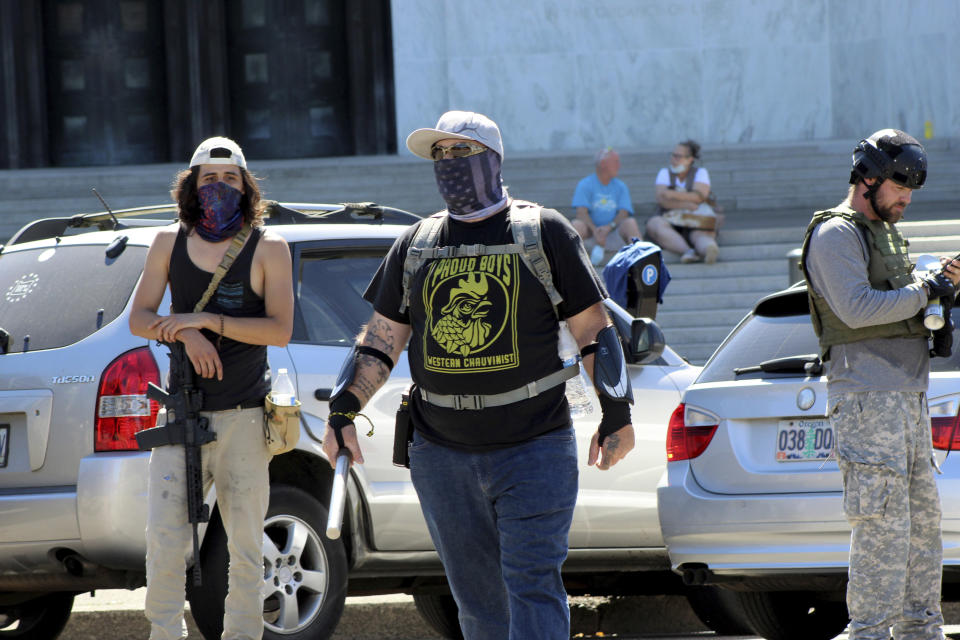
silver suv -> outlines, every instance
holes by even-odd
[[[164,380],[168,365],[167,350],[128,332],[129,302],[157,227],[173,219],[172,206],[126,211],[39,221],[20,230],[0,252],[0,538],[0,638],[10,629],[53,639],[68,621],[74,595],[96,589],[141,587],[144,583],[147,453],[137,451],[134,433],[152,425],[159,407],[146,397],[147,383]],[[264,636],[330,637],[337,624],[347,595],[410,592],[427,621],[448,638],[459,637],[456,613],[406,469],[391,465],[394,414],[410,378],[406,356],[401,357],[390,380],[365,409],[376,429],[363,443],[367,464],[351,469],[343,536],[333,541],[324,535],[332,473],[318,443],[327,413],[327,399],[347,350],[372,308],[360,296],[391,243],[416,216],[376,205],[331,206],[294,204],[275,207],[267,223],[287,240],[292,250],[296,304],[294,336],[286,348],[269,348],[269,365],[292,372],[306,417],[298,448],[271,461],[271,502],[264,526]],[[684,389],[699,372],[662,343],[662,333],[653,321],[634,318],[611,302],[610,308],[631,361],[637,446],[627,459],[609,471],[583,468],[565,576],[571,594],[682,593],[681,581],[671,572],[657,517],[656,486],[663,472],[666,424]],[[220,638],[228,553],[214,494],[210,496],[213,517],[202,533],[202,588],[187,587],[193,616],[206,639]],[[578,447],[585,454],[599,415],[577,422]],[[164,221],[124,216],[133,214],[160,216]]]

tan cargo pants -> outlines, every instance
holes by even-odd
[[[269,500],[268,467],[271,457],[264,440],[262,407],[201,413],[210,420],[210,427],[217,435],[217,440],[202,446],[201,453],[205,493],[215,484],[218,503],[228,541],[229,561],[228,593],[225,604],[223,640],[261,640],[263,631],[261,587],[263,582],[262,546],[263,526]],[[148,485],[147,554],[147,591],[144,611],[151,624],[150,640],[179,640],[187,637],[184,615],[186,557],[192,550],[192,526],[188,523],[184,453],[182,445],[156,447],[150,456]],[[166,424],[164,416],[158,418],[158,424]]]

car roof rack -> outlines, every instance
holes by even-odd
[[[134,227],[154,226],[173,223],[176,219],[176,208],[174,204],[139,207],[61,217],[39,219],[26,224],[12,236],[5,246],[63,236],[69,229],[119,230]],[[418,215],[407,211],[370,202],[329,204],[287,203],[266,200],[263,217],[265,225],[288,224],[334,223],[372,223],[409,225],[421,219]],[[170,216],[161,218],[136,218],[151,215]]]

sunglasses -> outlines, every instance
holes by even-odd
[[[450,158],[460,158],[480,154],[487,150],[487,147],[476,143],[464,141],[448,146],[441,146],[435,143],[431,148],[431,156],[434,161]]]

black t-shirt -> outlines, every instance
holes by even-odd
[[[421,387],[440,394],[493,394],[509,391],[550,374],[563,366],[558,355],[557,320],[545,289],[517,254],[429,260],[416,274],[411,287],[410,308],[401,314],[403,262],[419,223],[411,227],[394,243],[364,294],[378,313],[392,320],[413,326],[408,353],[413,380]],[[506,447],[567,425],[570,419],[562,384],[535,397],[509,405],[476,411],[449,409],[426,403],[416,393],[411,404],[411,420],[426,439],[451,447],[475,451]],[[580,237],[564,216],[552,209],[541,209],[542,243],[551,267],[554,284],[563,299],[558,311],[563,319],[577,314],[605,298],[605,291],[584,250]],[[436,246],[513,244],[507,209],[479,222],[467,223],[447,218]]]

